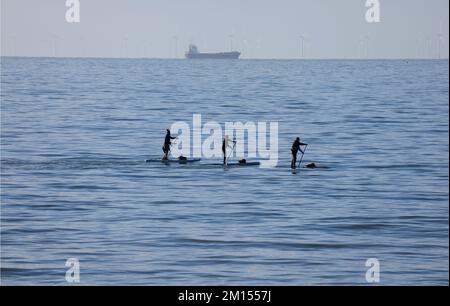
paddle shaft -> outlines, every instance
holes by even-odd
[[[306,151],[308,144],[306,144],[305,147],[305,149],[304,149],[300,160],[298,164],[298,167],[299,169],[304,155]]]
[[[229,153],[226,159],[226,164],[227,164],[229,159],[235,148],[236,143],[234,140],[233,145],[233,147],[231,151]]]

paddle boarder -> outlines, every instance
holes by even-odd
[[[297,137],[293,144],[291,149],[292,155],[291,168],[294,169],[296,168],[297,156],[299,150],[303,155],[304,153],[304,152],[301,148],[301,146],[306,146],[307,144],[301,142],[299,137]]]
[[[227,148],[231,148],[233,151],[233,147],[230,144],[230,142],[234,143],[233,144],[237,143],[235,141],[230,141],[228,135],[227,134],[223,140],[222,146],[222,150],[224,157],[223,161],[223,165],[226,165],[227,163],[227,153],[226,155]]]
[[[165,140],[162,149],[164,153],[162,160],[168,160],[168,155],[170,151],[170,147],[172,143],[171,144],[171,140],[176,139],[176,137],[171,136],[170,130],[168,129],[167,128],[166,133]]]

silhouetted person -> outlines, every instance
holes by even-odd
[[[172,139],[176,139],[176,137],[171,136],[170,131],[171,130],[167,129],[167,133],[166,134],[164,143],[163,148],[162,147],[164,153],[163,160],[168,160],[168,155],[170,151],[171,141]]]
[[[226,165],[227,163],[227,155],[226,151],[228,147],[229,148],[233,149],[234,148],[230,145],[230,141],[228,136],[227,134],[223,140],[222,146],[222,150],[224,157],[223,161],[223,165]],[[235,141],[231,141],[234,143],[235,143]]]
[[[298,151],[300,151],[303,155],[304,153],[304,152],[301,148],[301,146],[304,146],[308,144],[304,143],[301,142],[299,137],[297,137],[292,146],[291,153],[292,151],[292,155],[291,168],[294,169],[296,168],[297,158]]]

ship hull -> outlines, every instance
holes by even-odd
[[[235,52],[210,53],[186,53],[186,58],[191,59],[238,59],[241,54],[242,53],[238,52],[234,51]]]

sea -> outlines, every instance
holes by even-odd
[[[449,60],[224,60],[58,58],[1,57],[1,285],[380,285],[449,285]],[[203,122],[277,122],[278,129],[278,164],[274,168],[220,166],[221,158],[202,158],[201,162],[188,164],[145,162],[161,158],[165,132],[174,122],[183,121],[192,126],[193,114],[200,114]],[[296,136],[308,144],[301,166],[294,172],[290,169],[291,147]],[[309,169],[301,167],[313,162],[321,168]],[[239,159],[231,155],[230,163]]]

